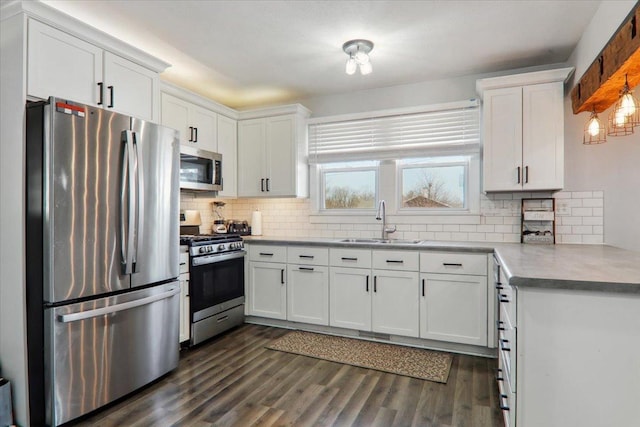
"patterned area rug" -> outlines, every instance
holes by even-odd
[[[450,354],[409,347],[313,333],[301,331],[293,331],[273,342],[266,348],[362,367],[446,384],[448,378],[453,356]]]

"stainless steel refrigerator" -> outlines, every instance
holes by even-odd
[[[27,210],[26,227],[27,316],[28,355],[31,425],[59,425],[94,410],[143,386],[177,367],[179,347],[179,292],[178,273],[179,227],[179,141],[177,131],[103,109],[51,97],[48,101],[28,104],[26,111],[27,138],[26,167]]]

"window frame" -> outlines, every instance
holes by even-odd
[[[317,212],[323,214],[354,215],[369,214],[375,211],[380,199],[380,162],[376,161],[375,165],[368,166],[342,167],[334,167],[326,168],[322,165],[334,164],[338,164],[342,162],[334,162],[323,164],[317,164],[317,176],[319,181],[315,184],[319,191],[318,196],[316,199],[317,205]],[[325,174],[328,172],[358,172],[361,171],[372,171],[375,173],[374,204],[372,208],[346,208],[342,209],[338,208],[326,208],[326,183]],[[347,161],[343,163],[354,163],[354,161]]]
[[[448,214],[457,214],[469,212],[470,198],[470,175],[472,156],[463,154],[458,156],[425,156],[423,162],[403,165],[402,161],[412,159],[419,159],[414,157],[410,158],[400,159],[396,162],[396,178],[395,195],[397,210],[396,214],[423,214],[427,213]],[[403,171],[406,169],[414,169],[426,167],[446,167],[449,166],[464,166],[463,197],[464,203],[462,207],[455,208],[417,207],[403,207]],[[448,157],[465,157],[459,161],[451,161],[451,160],[439,162],[435,159]]]

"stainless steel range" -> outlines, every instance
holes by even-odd
[[[225,331],[244,322],[244,258],[246,253],[242,239],[238,234],[225,234],[223,235],[209,235],[181,236],[181,245],[189,245],[189,275],[190,316],[191,330],[190,345],[194,345]]]

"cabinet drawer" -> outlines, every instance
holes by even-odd
[[[487,255],[449,252],[422,252],[420,255],[420,271],[434,273],[447,273],[458,274],[483,275],[487,275]]]
[[[249,247],[249,260],[254,261],[271,262],[286,263],[287,259],[286,255],[287,253],[287,247],[283,246],[270,245],[250,244]]]
[[[338,267],[368,268],[371,268],[371,250],[365,249],[351,249],[331,248],[329,252],[330,256],[330,265]]]
[[[374,250],[372,253],[372,264],[375,269],[411,271],[418,271],[419,259],[419,255],[417,252],[385,250]]]
[[[497,377],[499,392],[499,406],[503,414],[503,416],[505,427],[515,427],[516,400],[516,396],[514,392],[514,388],[509,379],[505,371],[505,360],[502,355],[499,355],[499,368],[497,372]]]
[[[180,246],[179,257],[179,273],[188,273],[189,271],[189,261],[188,246]]]
[[[497,298],[500,309],[501,317],[503,311],[508,320],[513,327],[517,327],[517,320],[516,291],[510,285],[506,284],[498,283],[496,286],[497,294]]]
[[[287,262],[291,264],[325,265],[328,265],[329,253],[328,248],[293,246],[287,247]]]

